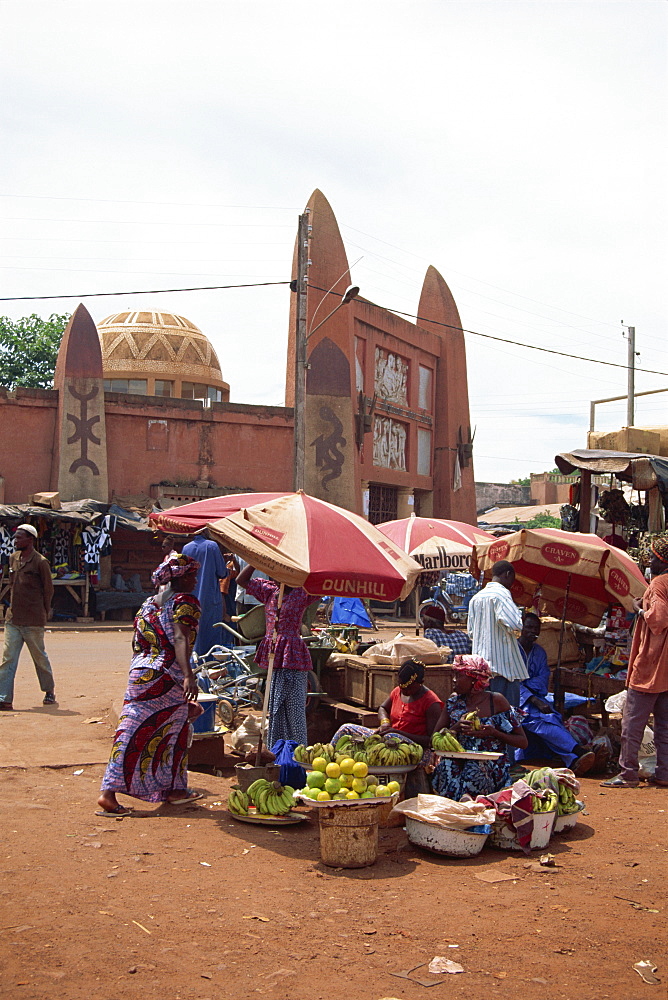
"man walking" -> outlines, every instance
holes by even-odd
[[[528,677],[527,668],[513,631],[522,629],[522,619],[519,607],[514,603],[510,590],[515,578],[513,566],[508,561],[497,561],[492,568],[492,581],[471,599],[469,606],[467,630],[472,642],[472,653],[485,659],[495,675],[490,682],[489,689],[503,695],[513,707],[520,707],[520,683]]]
[[[650,715],[654,714],[654,739],[656,750],[656,766],[654,776],[646,780],[651,784],[668,788],[668,533],[653,538],[651,545],[652,557],[650,563],[651,581],[641,601],[633,601],[639,617],[635,627],[626,681],[628,692],[623,712],[619,775],[602,783],[604,787],[621,788],[637,787],[639,783],[639,752],[645,727]]]
[[[13,711],[14,680],[22,647],[26,644],[31,654],[41,689],[45,693],[43,705],[56,705],[54,676],[44,645],[44,633],[46,624],[51,612],[51,602],[54,590],[49,563],[33,546],[38,536],[36,528],[29,524],[22,524],[17,529],[14,536],[15,551],[10,558],[10,573],[11,601],[5,624],[5,637],[2,661],[0,665],[0,711]]]

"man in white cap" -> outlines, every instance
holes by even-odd
[[[41,689],[44,693],[43,705],[56,705],[54,676],[44,645],[45,626],[51,614],[51,602],[54,590],[49,562],[33,547],[39,533],[31,524],[20,524],[14,535],[15,550],[10,559],[11,602],[5,622],[5,637],[3,654],[0,666],[0,711],[13,711],[14,680],[22,647],[26,643],[32,657]]]

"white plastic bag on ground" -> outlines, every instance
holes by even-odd
[[[420,794],[416,797],[397,803],[391,814],[400,813],[409,817],[447,829],[464,830],[472,826],[491,824],[496,820],[496,813],[495,809],[474,801],[464,802],[457,802],[441,796],[428,794]]]

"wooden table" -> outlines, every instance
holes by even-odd
[[[57,579],[53,580],[54,587],[66,587],[68,592],[81,607],[82,611],[81,617],[88,617],[89,597],[89,579],[87,574],[84,578],[72,579],[71,580]],[[0,581],[0,602],[10,589],[10,581],[3,578]]]
[[[555,710],[563,715],[564,710],[564,696],[567,691],[583,695],[589,698],[598,698],[603,725],[608,725],[609,717],[605,709],[605,701],[610,695],[618,693],[625,689],[625,681],[582,671],[577,671],[563,667],[553,671],[554,699]]]

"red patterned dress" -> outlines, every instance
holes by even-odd
[[[173,643],[175,622],[188,627],[192,650],[201,611],[199,601],[191,594],[177,593],[160,607],[152,596],[139,609],[134,623],[133,656],[130,669],[128,686],[108,765],[102,783],[102,791],[121,792],[149,802],[165,801],[171,792],[187,789],[187,753],[190,721],[202,712],[197,702],[186,702],[183,689],[184,676],[177,662]]]

